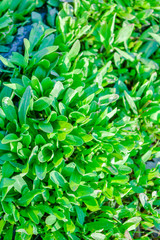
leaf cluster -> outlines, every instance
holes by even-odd
[[[2,217],[0,221],[0,232],[4,240],[12,239],[14,229],[16,240],[30,240],[40,236],[43,240],[60,239],[82,240],[129,239],[151,239],[153,231],[159,234],[160,226],[160,215],[159,211],[160,199],[160,169],[159,164],[149,169],[147,163],[160,157],[159,151],[160,127],[159,46],[160,42],[159,27],[159,10],[158,1],[123,1],[119,0],[111,1],[85,1],[76,0],[59,4],[59,12],[56,18],[56,29],[51,26],[44,25],[41,20],[34,23],[29,38],[24,40],[24,54],[14,53],[10,59],[0,58],[7,68],[1,76],[0,105],[0,164],[1,168],[0,181],[0,212]],[[51,11],[56,5],[56,1],[49,0]]]

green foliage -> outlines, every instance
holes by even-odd
[[[155,158],[159,158],[160,121],[159,52],[159,1],[123,1],[119,0],[111,1],[85,1],[75,0],[71,3],[48,0],[48,11],[49,27],[42,23],[37,15],[32,16],[35,22],[28,40],[24,41],[25,48],[23,56],[17,53],[12,55],[10,60],[0,57],[7,68],[1,76],[0,105],[0,195],[1,202],[0,207],[1,218],[0,223],[0,235],[6,239],[12,239],[13,229],[16,231],[15,240],[32,240],[39,236],[45,240],[116,239],[151,239],[153,231],[160,232],[160,215],[159,211],[160,199],[160,168],[158,163],[154,168],[148,169],[147,163]],[[54,6],[60,9],[56,19],[56,31],[52,24]],[[24,6],[20,4],[18,10],[20,15]],[[43,5],[43,0],[38,2]],[[7,2],[3,0],[1,4]]]

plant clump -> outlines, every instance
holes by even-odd
[[[0,59],[7,68],[1,73],[0,106],[0,196],[1,201],[0,208],[1,217],[0,224],[0,233],[3,240],[11,240],[14,235],[14,240],[30,240],[35,239],[52,240],[68,240],[142,239],[146,240],[158,238],[160,227],[160,214],[159,210],[160,200],[160,169],[159,164],[151,168],[147,168],[147,163],[159,158],[160,121],[159,52],[160,37],[159,32],[159,1],[131,1],[122,0],[98,1],[75,0],[70,2],[59,2],[58,7],[59,12],[56,18],[56,27],[46,25],[40,21],[35,22],[28,39],[24,38],[24,55],[16,52],[8,59],[1,56]],[[49,0],[50,11],[54,9],[56,0]]]

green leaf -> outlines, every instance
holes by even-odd
[[[0,234],[1,234],[6,222],[2,219],[0,221]]]
[[[140,201],[143,207],[146,208],[148,204],[147,199],[148,201],[148,198],[146,194],[142,193],[140,193],[139,196]]]
[[[65,232],[69,233],[73,233],[75,230],[75,226],[72,220],[70,220],[66,222],[64,226]]]
[[[100,210],[99,204],[98,203],[96,199],[90,196],[85,196],[81,198],[83,199],[82,200],[86,205],[89,210],[93,212]]]
[[[75,112],[70,113],[69,118],[75,119],[77,123],[81,123],[82,122],[86,119],[85,115],[77,111],[73,111]]]
[[[84,224],[85,218],[85,214],[82,209],[83,208],[77,207],[79,206],[75,206],[75,210],[76,208],[78,222],[82,225]]]
[[[39,124],[39,128],[44,132],[49,133],[53,133],[53,129],[52,124],[48,122],[49,123],[40,122]]]
[[[35,209],[30,207],[30,208],[27,209],[27,214],[28,216],[31,220],[32,221],[36,224],[38,225],[39,223],[39,218],[37,214],[38,214],[38,210]]]
[[[54,170],[54,172],[53,170],[50,174],[50,178],[53,182],[54,183],[59,186],[64,188],[65,187],[66,187],[67,182],[63,176],[58,172]]]
[[[104,234],[100,233],[92,233],[91,236],[93,239],[98,240],[105,240],[106,238],[106,236]]]
[[[14,178],[11,178],[15,180],[14,187],[16,190],[17,191],[20,193],[22,193],[24,189],[24,188],[28,188],[27,183],[26,183],[21,175],[17,175],[13,177]]]
[[[55,223],[57,218],[56,217],[55,215],[49,215],[46,219],[45,221],[48,226],[49,224],[49,226],[54,224]]]
[[[42,143],[42,145],[46,144],[46,141],[45,140],[41,134],[37,134],[39,135],[36,135],[35,141],[35,145],[41,145]]]
[[[10,68],[15,68],[15,66],[8,60],[2,56],[0,54],[0,61],[2,61],[2,63],[6,66]]]
[[[83,145],[83,140],[81,138],[74,135],[67,134],[69,135],[66,136],[65,143],[66,144],[67,144],[75,146],[79,146]]]
[[[30,33],[29,39],[30,47],[29,52],[33,52],[32,51],[37,44],[40,40],[44,33],[44,29],[42,25],[40,24],[35,24]]]
[[[81,41],[77,40],[76,41],[73,45],[69,52],[68,52],[67,56],[70,62],[71,61],[78,55],[78,54],[80,50],[80,42]]]
[[[35,166],[36,174],[39,179],[42,180],[45,178],[47,171],[47,163],[42,163],[38,165],[36,164]]]
[[[53,233],[53,235],[55,239],[56,240],[65,240],[67,239],[63,236],[65,235],[63,235],[58,231],[57,231]],[[54,1],[55,1],[56,0],[54,0]],[[49,239],[48,238],[48,240],[49,240]]]
[[[160,44],[160,36],[157,34],[153,33],[149,33],[158,44]]]
[[[57,208],[59,207],[54,207],[53,209],[53,213],[57,218],[59,220],[66,221],[65,215],[64,214],[61,209]]]
[[[29,57],[30,43],[28,40],[29,39],[24,38],[24,45],[25,47],[24,60],[27,64],[28,63]]]
[[[16,142],[22,139],[20,138],[22,137],[18,138],[16,134],[11,133],[11,134],[6,135],[2,140],[1,143],[3,144],[7,144],[12,142]]]
[[[0,22],[0,29],[7,27],[11,24],[9,23],[12,23],[12,18],[10,18],[8,14],[6,14],[2,17],[1,15]]]
[[[94,81],[96,83],[98,83],[99,88],[102,88],[102,85],[103,79],[111,65],[111,61],[110,61],[106,63],[99,71]]]
[[[42,189],[33,189],[35,190],[30,190],[32,191],[25,193],[19,200],[18,198],[18,203],[20,206],[27,207],[36,196],[41,194],[45,191]]]
[[[49,106],[50,106],[51,102],[52,104],[52,99],[46,97],[42,97],[40,98],[36,101],[35,101],[33,105],[33,109],[36,111],[41,111],[45,109]]]
[[[63,98],[63,102],[65,105],[69,105],[75,98],[78,93],[76,90],[69,88],[68,88]]]
[[[9,186],[12,186],[15,182],[15,180],[13,179],[7,178],[3,178],[0,183],[0,188],[5,188]]]
[[[141,221],[141,217],[135,217],[131,218],[123,223],[123,227],[127,230],[130,231],[135,230],[140,223]]]
[[[129,177],[127,176],[121,175],[117,175],[119,176],[115,176],[111,179],[111,183],[114,184],[118,184],[123,185],[127,184],[128,180],[129,182]]]
[[[149,160],[152,154],[152,152],[153,151],[149,150],[142,156],[142,160],[144,163]]]
[[[102,42],[103,42],[106,49],[109,49],[112,44],[114,40],[114,30],[115,22],[116,14],[114,14],[114,15],[110,20],[109,18],[109,23],[108,21],[107,24],[105,20],[101,26],[100,35],[101,33]]]
[[[53,148],[52,150],[53,145],[49,143],[44,145],[42,146],[44,147],[42,147],[40,152],[38,154],[38,158],[41,163],[50,161],[50,159],[51,161],[54,155],[53,150]]]
[[[94,189],[88,186],[83,185],[79,185],[79,186],[76,192],[76,196],[80,197],[84,196],[88,196],[92,194],[94,191]]]
[[[54,86],[54,87],[50,93],[50,96],[53,100],[58,98],[58,97],[63,90],[64,89],[63,84],[59,81],[57,81]]]
[[[53,124],[54,129],[55,129],[62,132],[69,133],[73,130],[73,126],[69,123],[64,121],[58,121],[54,123]]]
[[[48,0],[48,4],[49,4],[54,7],[58,7],[59,5],[59,0]]]
[[[2,169],[2,176],[5,178],[10,178],[14,172],[15,170],[15,168],[7,161],[3,164]],[[14,180],[14,177],[13,178]]]
[[[0,92],[0,104],[1,106],[2,99],[5,97],[10,97],[12,92],[12,88],[11,90],[9,87],[4,86]]]
[[[22,66],[20,67],[25,68],[27,65],[27,63],[25,59],[22,55],[17,52],[13,52],[10,60],[12,63],[18,66]]]
[[[20,101],[19,108],[18,107],[18,112],[19,120],[21,124],[22,125],[26,123],[27,112],[29,107],[31,96],[31,90],[30,86],[28,86],[25,91]]]
[[[3,97],[2,103],[2,107],[7,119],[10,121],[17,120],[17,115],[16,110],[12,101],[9,97],[5,97],[4,99]]]
[[[130,61],[133,62],[134,61],[134,57],[132,56],[130,56],[132,55],[128,53],[124,51],[123,51],[118,48],[115,47],[116,51],[120,54],[121,57],[125,58],[125,59]]]
[[[36,52],[33,57],[34,58],[36,59],[35,62],[36,63],[40,61],[41,59],[50,54],[54,52],[58,49],[58,46],[50,46],[48,47],[47,47],[43,49]]]
[[[132,33],[134,28],[134,24],[129,24],[125,26],[120,29],[116,38],[115,43],[119,43],[124,42],[128,40]]]
[[[69,184],[72,191],[76,191],[81,181],[81,176],[77,170],[75,169],[72,174],[70,178]]]
[[[91,222],[84,225],[86,226],[88,231],[92,231],[104,229],[104,230],[108,230],[113,228],[115,223],[112,221],[105,218],[102,218],[97,221]]]
[[[132,97],[125,91],[124,92],[125,96],[128,103],[130,107],[135,114],[138,114],[137,108],[135,103]]]
[[[124,165],[117,165],[117,167],[119,174],[121,174],[126,175],[131,173],[132,171],[133,170],[129,167]]]

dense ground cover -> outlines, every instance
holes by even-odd
[[[147,164],[160,157],[160,148],[159,144],[160,134],[160,102],[159,71],[160,55],[159,46],[160,42],[159,25],[160,12],[159,1],[148,0],[140,1],[117,0],[109,1],[96,0],[92,1],[76,0],[63,3],[53,0],[47,1],[37,1],[33,7],[38,10],[31,16],[29,11],[13,23],[13,28],[25,18],[32,19],[32,28],[28,39],[24,38],[24,50],[22,54],[17,52],[8,58],[0,57],[0,59],[6,67],[1,70],[0,109],[0,165],[1,169],[0,178],[0,196],[1,200],[0,211],[1,216],[0,225],[1,239],[8,240],[14,239],[19,240],[41,239],[48,240],[61,240],[70,239],[74,240],[137,239],[159,239],[160,233],[160,169],[159,164]],[[2,40],[3,47],[8,43],[6,39],[11,38],[17,32],[11,31]],[[42,6],[48,9],[45,18],[45,23],[39,13]],[[17,9],[23,12],[19,5],[10,13],[10,17],[17,16]],[[30,5],[31,1],[23,1]],[[1,4],[7,2],[3,0]]]

